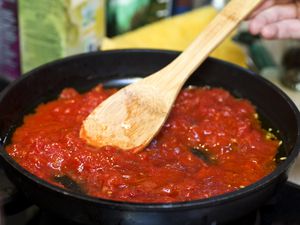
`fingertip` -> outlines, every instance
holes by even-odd
[[[254,34],[252,35],[257,35],[261,33],[262,29],[266,26],[267,22],[267,20],[264,15],[260,15],[258,16],[257,16],[251,20],[250,19],[249,29],[250,33]]]
[[[260,28],[261,30],[259,23],[258,24],[256,20],[250,20],[249,23],[248,28],[249,32],[253,35],[256,35],[260,33]]]
[[[276,26],[274,25],[270,25],[265,27],[261,30],[261,36],[266,39],[273,39],[277,38],[278,31]]]

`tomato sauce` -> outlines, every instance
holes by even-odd
[[[274,160],[280,141],[272,137],[266,130],[262,129],[254,107],[248,100],[234,98],[229,92],[219,88],[190,88],[182,90],[177,99],[170,115],[157,137],[142,152],[134,153],[107,146],[100,149],[87,145],[79,136],[80,126],[87,115],[101,102],[117,90],[111,89],[103,89],[101,85],[83,94],[79,94],[76,90],[70,88],[64,89],[58,99],[38,106],[34,113],[25,117],[23,125],[16,129],[13,135],[11,144],[6,147],[7,152],[24,168],[39,177],[53,184],[63,187],[72,189],[75,185],[79,191],[92,196],[108,199],[132,202],[176,202],[207,198],[240,189],[257,181],[273,171],[276,165]]]

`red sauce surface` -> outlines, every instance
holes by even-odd
[[[278,140],[271,138],[267,138],[267,132],[262,129],[254,107],[246,100],[236,99],[223,89],[213,88],[194,88],[181,91],[169,117],[162,130],[146,149],[138,153],[126,152],[109,146],[99,149],[87,145],[84,140],[79,138],[79,132],[82,121],[99,103],[116,91],[106,90],[99,86],[86,93],[80,94],[73,89],[65,89],[57,100],[38,106],[35,113],[24,118],[24,124],[16,130],[12,138],[12,142],[5,150],[21,165],[30,172],[51,183],[60,186],[64,186],[54,178],[66,176],[76,182],[86,194],[107,199],[136,202],[167,202],[184,201],[205,198],[236,190],[253,183],[270,173],[276,166],[274,160],[279,144]]]

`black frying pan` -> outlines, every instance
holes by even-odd
[[[279,136],[283,141],[283,146],[278,156],[287,156],[286,160],[280,163],[275,171],[258,182],[241,190],[207,199],[195,201],[167,204],[146,204],[130,203],[113,201],[86,196],[73,190],[67,190],[49,184],[26,171],[17,164],[4,150],[5,144],[9,143],[10,136],[16,126],[21,124],[23,116],[33,110],[39,103],[56,98],[60,91],[65,87],[74,87],[82,92],[101,82],[108,87],[126,85],[136,78],[150,74],[162,67],[176,57],[177,53],[166,51],[134,50],[110,51],[81,55],[60,60],[41,67],[20,78],[2,93],[0,100],[0,133],[2,147],[0,151],[1,160],[6,172],[10,178],[30,200],[45,209],[77,222],[81,222],[89,224],[122,225],[141,225],[170,224],[175,225],[224,223],[238,218],[257,208],[275,193],[280,184],[286,181],[286,172],[297,156],[300,145],[300,129],[299,111],[290,99],[281,91],[269,82],[252,72],[222,61],[210,58],[193,74],[187,83],[198,86],[207,85],[226,88],[235,96],[249,99],[256,107],[266,127],[270,126],[280,130]]]

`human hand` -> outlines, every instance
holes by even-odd
[[[265,0],[265,2],[258,7],[249,17],[249,32],[254,35],[260,35],[264,38],[269,39],[300,39],[300,0]]]

